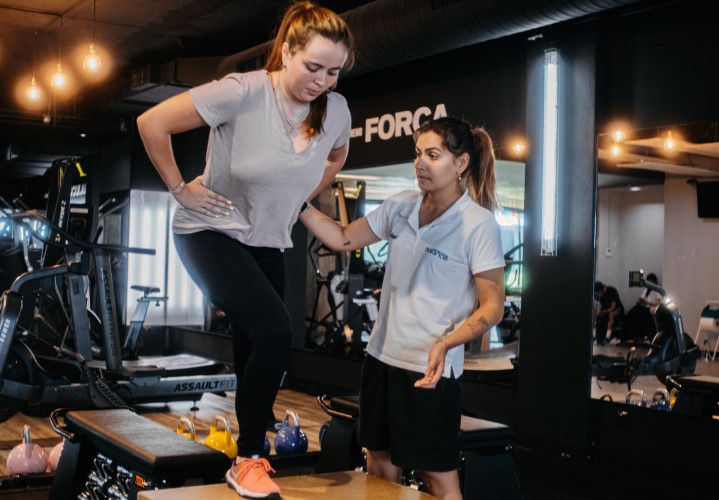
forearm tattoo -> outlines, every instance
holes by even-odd
[[[478,337],[489,328],[489,321],[483,316],[479,316],[479,318],[469,320],[468,325],[473,336]]]

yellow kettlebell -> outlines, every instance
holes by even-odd
[[[216,416],[211,423],[209,434],[204,440],[204,444],[227,455],[231,459],[237,458],[238,450],[237,444],[231,433],[230,424],[227,418],[220,416]],[[217,424],[220,420],[224,425],[224,430],[217,430]]]
[[[671,393],[670,391],[669,399],[670,407],[673,408],[675,404],[679,390],[676,388],[672,388]]]
[[[197,442],[201,442],[196,435],[195,428],[193,422],[189,418],[185,417],[181,417],[176,430],[177,434]],[[187,428],[187,431],[184,429]]]

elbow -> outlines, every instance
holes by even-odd
[[[492,326],[497,326],[501,322],[504,317],[504,302],[498,302],[494,309],[494,313],[492,316],[492,320],[491,322]]]
[[[145,135],[146,135],[147,127],[147,112],[144,113],[137,117],[136,124],[138,132],[141,137]]]

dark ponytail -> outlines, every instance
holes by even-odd
[[[265,65],[265,69],[269,72],[282,70],[282,45],[286,42],[293,54],[306,46],[315,35],[319,35],[335,43],[343,43],[348,51],[343,71],[348,71],[354,63],[353,39],[348,27],[343,19],[334,12],[326,8],[321,7],[310,1],[294,1],[286,11],[281,22],[274,40],[272,49]],[[323,125],[327,110],[327,96],[324,92],[310,103],[310,110],[302,125],[310,137],[320,134],[323,130]]]
[[[473,199],[480,205],[489,210],[493,211],[499,207],[496,195],[495,156],[493,143],[488,133],[481,127],[475,127],[470,130],[474,138],[475,155],[470,154],[470,161],[467,168],[469,174],[465,182]]]
[[[452,117],[446,117],[424,122],[414,133],[415,143],[419,135],[428,132],[435,132],[442,140],[442,145],[457,158],[467,152],[469,161],[460,181],[465,184],[473,200],[486,209],[493,211],[499,207],[496,194],[495,161],[494,147],[490,135],[481,127],[474,127],[468,122]]]

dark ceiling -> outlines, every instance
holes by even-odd
[[[128,134],[132,118],[148,107],[191,86],[211,80],[221,72],[250,67],[260,61],[258,47],[269,39],[288,0],[0,0],[0,104],[0,179],[41,175],[55,157],[89,155],[100,146]],[[358,57],[353,74],[371,71],[457,48],[532,30],[631,4],[638,0],[415,0],[317,0],[319,4],[343,14],[357,39]],[[95,45],[102,60],[101,72],[93,76],[82,70],[82,61],[94,36]],[[60,60],[69,81],[67,90],[51,89],[49,80]],[[43,95],[35,104],[25,95],[34,74]]]

